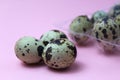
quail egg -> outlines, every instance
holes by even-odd
[[[27,36],[20,38],[17,42],[16,40],[15,48],[14,48],[17,58],[24,62],[25,63],[29,64],[40,63],[38,62],[42,61],[42,55],[44,48],[44,46],[42,42],[33,37]]]
[[[71,66],[75,60],[77,55],[77,51],[75,46],[72,42],[67,39],[62,39],[64,38],[60,39],[57,39],[52,42],[51,42],[45,47],[44,52],[42,55],[44,61],[47,66],[54,69],[60,69],[67,68]]]
[[[40,39],[43,43],[45,46],[49,43],[57,39],[62,38],[66,38],[67,39],[66,33],[65,35],[62,31],[56,30],[51,30],[43,34],[40,38]]]
[[[93,23],[99,20],[99,19],[103,19],[103,18],[107,17],[107,13],[101,10],[100,11],[96,11],[92,16],[92,21]]]
[[[116,16],[115,19],[116,24],[120,27],[120,14]]]
[[[115,47],[116,46],[111,44],[115,44],[117,39],[118,39],[120,33],[119,29],[120,30],[118,25],[115,23],[113,19],[107,18],[103,18],[105,19],[100,20],[96,22],[95,22],[93,30],[95,37],[96,37],[99,44],[104,50],[108,51],[112,51]]]
[[[88,34],[89,36],[91,33],[91,31],[93,27],[92,23],[86,15],[81,15],[83,16],[79,16],[74,19],[70,25],[69,29],[70,35],[72,38],[72,39],[76,41],[76,43],[80,44],[84,44],[86,41],[87,43],[87,41],[89,38]]]
[[[119,14],[120,14],[120,4],[116,4],[118,5],[113,6],[108,13],[108,14],[110,17],[114,17]]]

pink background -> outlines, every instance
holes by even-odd
[[[14,52],[14,47],[15,43],[20,37],[25,36],[33,36],[37,38],[38,38],[45,32],[49,30],[54,29],[58,27],[62,27],[63,29],[61,29],[64,32],[68,32],[64,30],[65,29],[64,28],[69,26],[64,23],[67,21],[71,20],[77,16],[83,14],[90,15],[97,10],[101,10],[102,9],[106,11],[113,5],[119,2],[119,0],[0,0],[0,38],[1,36],[0,43],[0,80],[120,80],[120,55],[105,55],[97,49],[95,44],[88,46],[83,46],[77,47],[78,51],[78,55],[76,60],[74,64],[67,70],[63,71],[57,71],[49,69],[47,66],[43,65],[31,66],[27,66],[17,59]]]

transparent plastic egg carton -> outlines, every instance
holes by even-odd
[[[110,42],[98,39],[94,36],[94,32],[95,31],[91,30],[87,33],[75,33],[71,31],[70,30],[69,28],[71,23],[73,19],[68,19],[70,20],[67,20],[63,22],[56,24],[52,25],[56,27],[55,28],[59,29],[60,30],[61,30],[67,34],[68,38],[69,38],[78,46],[88,45],[92,43],[93,45],[95,42],[95,46],[99,48],[97,49],[99,49],[105,52],[119,52],[120,50],[120,38],[117,39],[112,42]],[[82,40],[79,39],[83,38],[82,39]]]
[[[96,46],[101,50],[107,52],[114,52],[115,53],[120,51],[120,39],[116,39],[114,42],[110,42],[98,39],[96,39]]]
[[[69,36],[78,46],[83,45],[81,46],[86,45],[94,41],[94,37],[93,39],[92,34],[91,32],[93,31],[90,30],[87,35],[87,33],[76,33],[69,30],[68,31]]]

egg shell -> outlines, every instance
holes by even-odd
[[[120,28],[114,21],[113,19],[109,18],[105,18],[101,20],[100,20],[96,22],[95,22],[93,30],[95,38],[96,38],[99,45],[101,47],[106,51],[112,51],[117,47],[114,45],[112,45],[118,43],[116,42],[119,38],[120,32],[119,33]]]
[[[58,39],[50,43],[46,46],[44,50],[44,54],[42,55],[43,57],[43,61],[44,59],[45,64],[51,68],[57,69],[61,69],[66,68],[71,66],[75,60],[77,55],[77,51],[75,46],[72,42],[67,39]]]
[[[95,23],[94,22],[94,26],[93,31],[96,38],[99,39],[112,42],[119,37],[119,32],[120,34],[119,30],[120,30],[119,26],[115,23],[113,19],[107,18],[102,19],[104,20],[100,20]]]
[[[81,44],[86,43],[89,38],[89,34],[90,36],[92,31],[93,25],[90,19],[85,15],[83,15],[76,17],[71,23],[69,29],[69,31],[70,35],[75,42],[79,44]]]
[[[116,24],[120,27],[120,14],[116,16],[115,19]]]
[[[100,19],[102,19],[108,16],[107,13],[102,10],[98,10],[100,11],[95,11],[97,12],[93,13],[92,17],[92,21],[93,23],[99,20]]]
[[[18,59],[25,63],[29,64],[40,63],[38,62],[42,61],[42,55],[44,48],[44,46],[42,42],[33,37],[27,36],[20,38],[17,42],[16,40],[15,49],[14,47],[15,53]]]
[[[49,43],[57,39],[64,38],[68,39],[67,38],[67,37],[65,33],[59,30],[51,30],[43,34],[40,38],[41,42],[42,41],[44,45],[45,46]]]
[[[110,17],[114,17],[120,14],[120,4],[118,4],[114,5],[109,11],[108,14]]]

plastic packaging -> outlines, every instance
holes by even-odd
[[[109,52],[120,51],[120,37],[119,37],[115,40],[112,42],[105,41],[100,39],[98,39],[95,37],[93,29],[89,30],[89,32],[87,33],[76,33],[72,31],[69,29],[70,25],[73,20],[74,19],[69,19],[69,20],[62,23],[56,26],[55,24],[55,26],[59,29],[66,32],[68,36],[68,38],[69,38],[75,43],[79,46],[84,44],[86,44],[86,45],[92,42],[94,42],[96,44],[96,48],[97,47],[101,50],[107,52],[105,51]],[[82,40],[81,42],[80,38],[82,38]],[[80,43],[82,42],[82,44]]]

